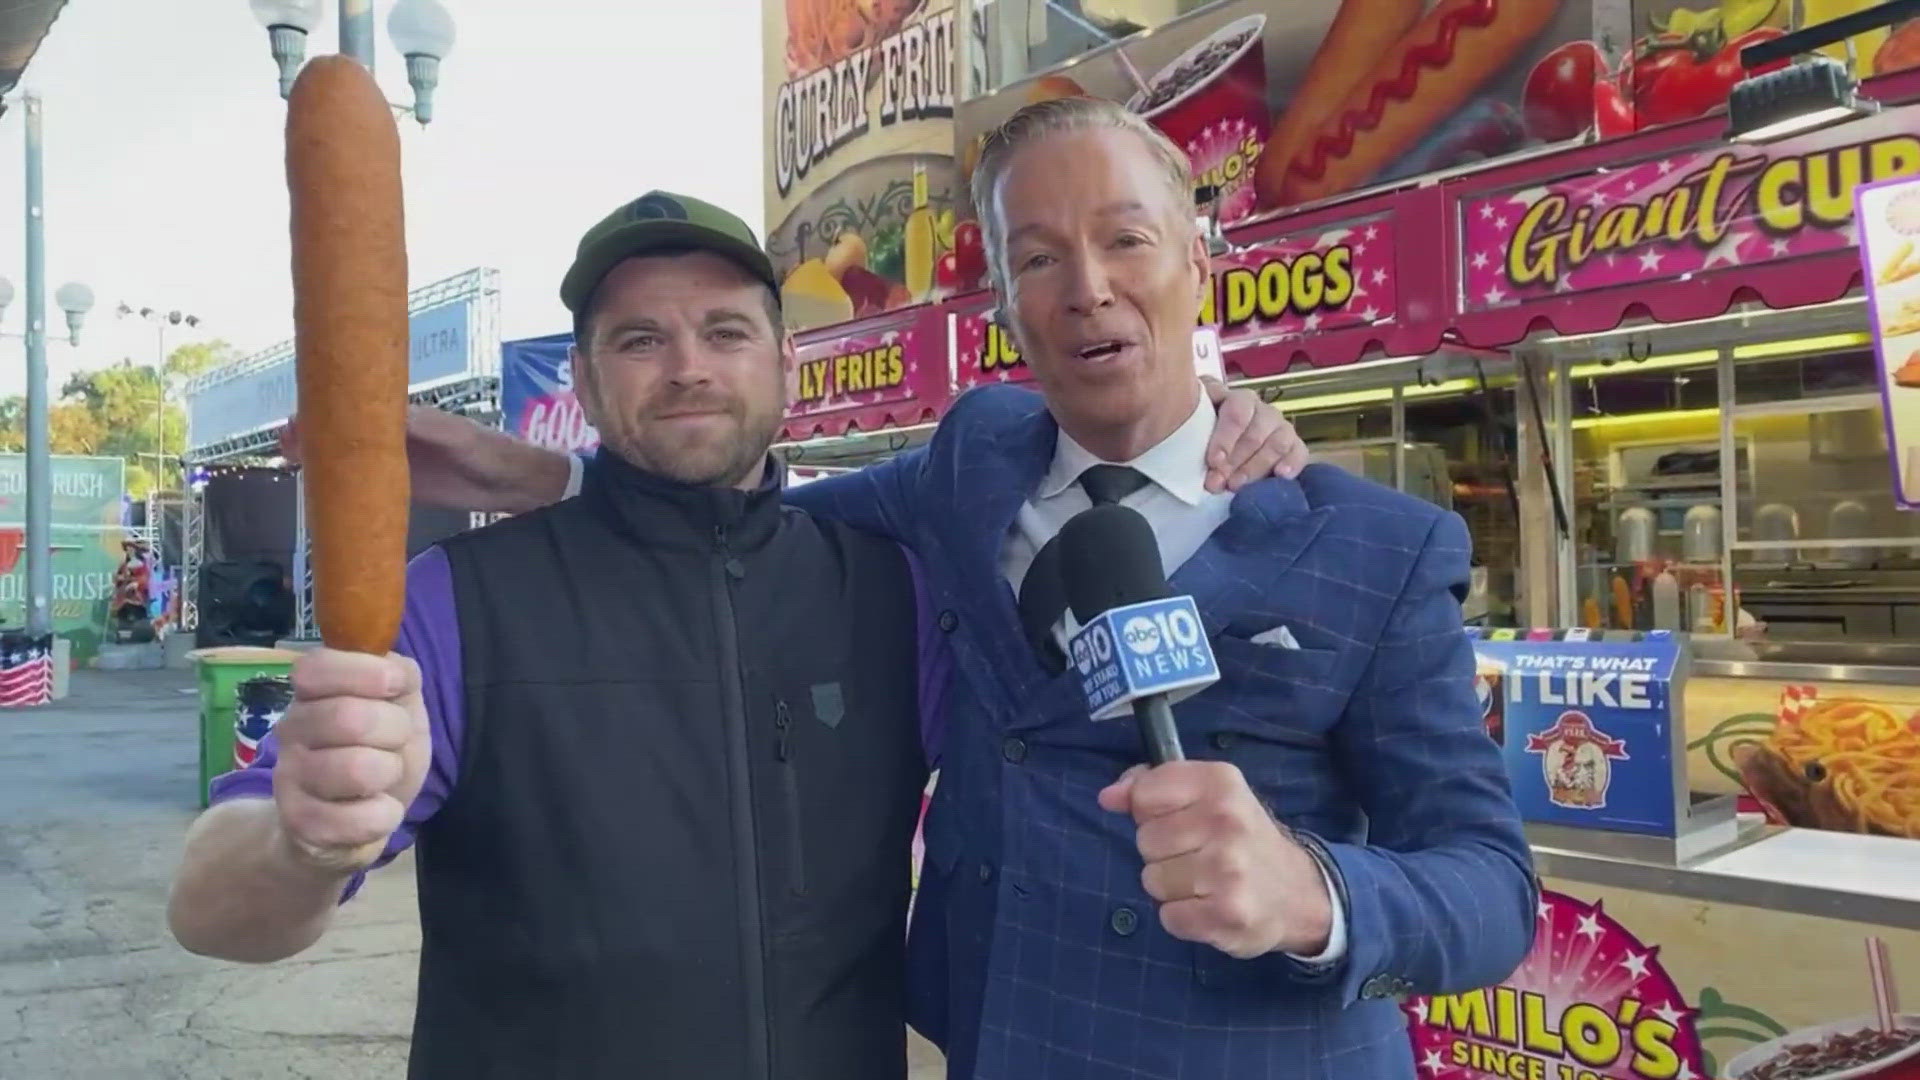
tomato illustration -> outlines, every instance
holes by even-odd
[[[1533,67],[1524,84],[1522,99],[1522,114],[1527,130],[1533,137],[1549,142],[1570,139],[1578,136],[1594,123],[1597,85],[1606,66],[1598,45],[1590,41],[1575,41],[1564,44],[1548,53]]]
[[[955,256],[956,272],[960,275],[962,284],[969,285],[977,283],[987,271],[981,232],[977,222],[969,220],[956,223],[951,254]]]
[[[962,277],[956,250],[943,253],[935,263],[934,272],[934,282],[937,288],[946,291],[959,290],[965,283]]]
[[[1624,91],[1614,81],[1604,81],[1595,86],[1595,120],[1599,136],[1609,138],[1628,134],[1638,129],[1640,124],[1633,105]]]
[[[1682,41],[1656,40],[1637,49],[1631,72],[1635,111],[1643,124],[1662,124],[1694,119],[1724,105],[1734,85],[1749,75],[1784,67],[1784,60],[1748,72],[1741,64],[1740,52],[1749,46],[1781,36],[1781,29],[1761,26],[1728,40],[1717,34],[1702,34]]]

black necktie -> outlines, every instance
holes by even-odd
[[[1046,669],[1055,673],[1064,670],[1064,658],[1052,630],[1068,607],[1057,534],[1041,547],[1022,582],[1018,602],[1024,630]],[[1117,503],[1149,483],[1148,478],[1133,467],[1113,464],[1096,464],[1083,472],[1078,481],[1095,506]]]

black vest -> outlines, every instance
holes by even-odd
[[[581,497],[447,541],[463,652],[466,730],[453,794],[416,841],[423,944],[410,1077],[416,1080],[900,1080],[905,1074],[903,966],[911,839],[925,777],[917,724],[915,591],[899,547],[780,506],[777,470],[757,492],[687,487],[641,473],[603,451]]]

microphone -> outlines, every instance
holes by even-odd
[[[1153,765],[1185,759],[1169,706],[1218,680],[1219,671],[1193,598],[1173,595],[1166,580],[1157,541],[1141,514],[1117,503],[1092,507],[1069,520],[1059,535],[1061,566],[1069,602],[1081,629],[1071,640],[1070,654],[1093,720],[1105,720],[1133,711],[1148,762]]]

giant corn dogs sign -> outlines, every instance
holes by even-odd
[[[1920,174],[1920,139],[1902,132],[1873,137],[1857,124],[1764,149],[1722,146],[1463,201],[1460,208],[1462,302],[1468,311],[1494,309],[1545,298],[1851,248],[1855,243],[1854,192],[1862,183]]]

